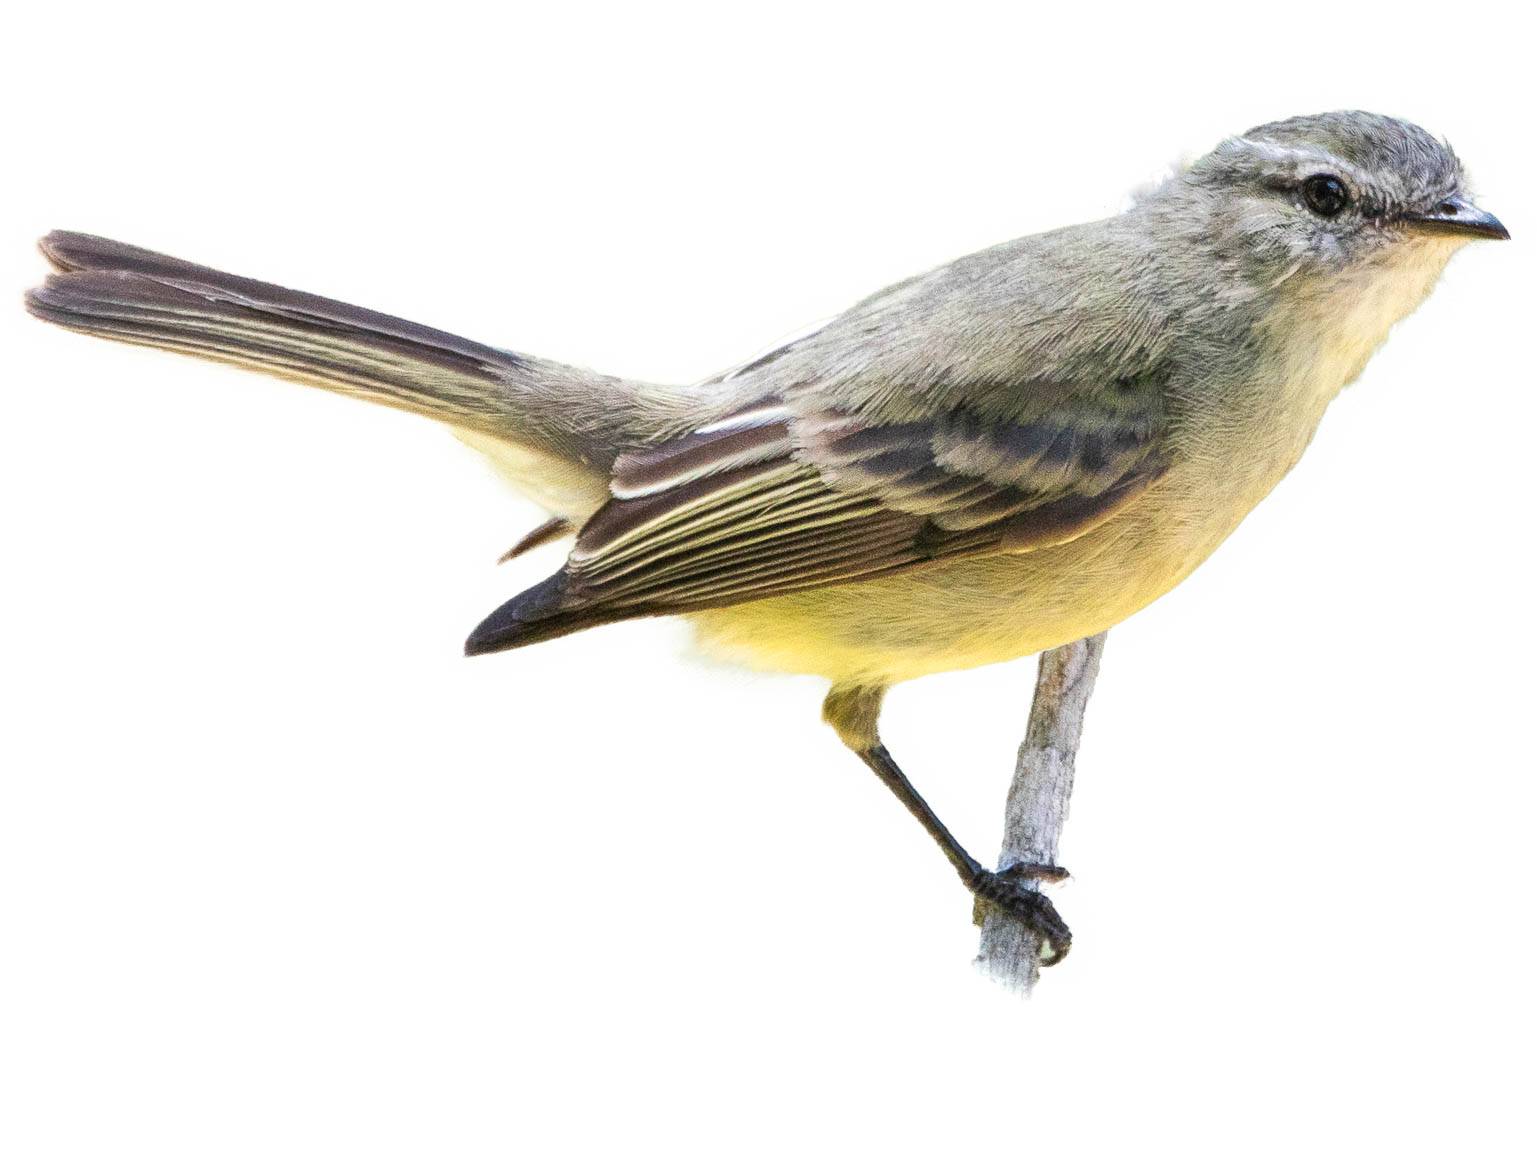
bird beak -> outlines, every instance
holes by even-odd
[[[1496,217],[1459,196],[1455,196],[1442,201],[1430,212],[1404,212],[1401,218],[1415,228],[1428,231],[1457,233],[1484,239],[1510,239],[1510,233]]]

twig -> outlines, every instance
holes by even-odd
[[[1000,869],[1019,862],[1055,864],[1059,839],[1068,813],[1076,757],[1085,711],[1098,671],[1106,635],[1102,633],[1042,653],[1026,735],[1021,745],[1007,801]],[[1041,939],[1018,921],[990,910],[983,910],[978,968],[1000,984],[1027,995],[1039,979]]]

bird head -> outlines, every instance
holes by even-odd
[[[1334,279],[1331,274],[1402,263],[1418,269],[1427,264],[1441,264],[1469,239],[1505,239],[1510,235],[1498,219],[1473,204],[1462,166],[1450,147],[1413,123],[1357,110],[1299,117],[1263,125],[1226,141],[1169,181],[1166,201],[1202,231],[1202,241],[1260,281],[1303,273]]]

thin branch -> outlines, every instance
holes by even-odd
[[[1097,676],[1106,634],[1100,634],[1042,653],[1026,735],[1020,747],[1015,772],[1007,798],[1003,844],[999,860],[999,869],[1021,862],[1053,864],[1069,808],[1077,749],[1081,736],[1085,711]],[[1016,920],[979,906],[982,913],[980,951],[975,961],[979,969],[1006,987],[1028,995],[1039,978],[1041,939]]]

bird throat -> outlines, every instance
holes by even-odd
[[[1467,241],[1461,237],[1427,236],[1400,239],[1385,255],[1321,282],[1316,278],[1298,277],[1279,287],[1267,327],[1287,366],[1282,387],[1300,415],[1313,411],[1315,421],[1337,393],[1355,380],[1396,323],[1414,311],[1430,293],[1452,255]]]

